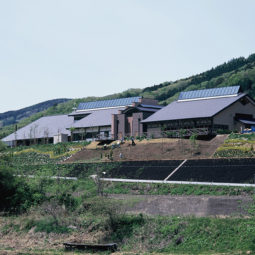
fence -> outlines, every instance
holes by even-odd
[[[132,137],[137,138],[178,138],[189,137],[193,135],[197,135],[198,136],[203,135],[214,134],[217,132],[214,130],[206,127],[204,128],[192,128],[171,130],[163,131],[156,131],[151,130],[150,132],[138,132],[134,134],[130,133],[125,133],[124,137],[123,138],[123,134],[121,133],[118,134],[118,139],[120,139],[127,137],[128,138]],[[112,136],[114,135],[112,134],[111,134]]]
[[[106,134],[108,133],[104,134],[101,133],[96,135],[95,139],[96,141],[119,140],[133,137],[137,139],[144,138],[180,138],[189,137],[193,135],[200,136],[212,134],[216,134],[216,130],[206,127],[202,127],[204,128],[194,128],[178,129],[174,130],[158,131],[154,130],[156,131],[151,130],[150,132],[146,132],[126,133],[118,133],[117,135],[112,133]]]

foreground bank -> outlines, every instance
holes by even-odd
[[[62,243],[67,241],[76,242],[102,242],[113,241],[118,243],[120,252],[135,252],[139,254],[157,252],[189,254],[213,254],[217,253],[232,254],[244,254],[249,253],[255,250],[254,238],[255,232],[255,223],[254,218],[220,218],[204,217],[200,218],[188,217],[149,217],[141,215],[107,215],[99,214],[92,216],[81,214],[79,216],[69,213],[63,217],[58,218],[58,223],[54,222],[54,216],[45,214],[41,216],[34,212],[17,217],[5,217],[0,218],[1,224],[1,236],[0,241],[1,251],[12,251],[12,254],[45,254],[62,254],[64,250]]]
[[[115,183],[109,184],[105,183],[95,184],[92,180],[80,181],[53,180],[46,178],[28,179],[29,185],[40,187],[43,196],[22,213],[6,214],[0,217],[0,254],[81,254],[75,251],[69,253],[64,250],[63,242],[90,243],[97,243],[116,242],[118,246],[118,254],[149,254],[153,253],[178,254],[251,254],[255,249],[255,231],[254,204],[252,197],[253,189],[245,187],[206,187],[187,185],[154,185],[130,184],[126,185]],[[200,213],[205,209],[203,204],[211,198],[218,199],[218,201],[235,201],[231,208],[235,208],[237,212],[223,211],[210,217]],[[168,188],[180,195],[176,196],[162,195],[146,195],[147,201],[140,195],[133,195],[137,193],[152,193],[163,194],[167,193]],[[162,210],[167,199],[171,208],[171,201],[176,200],[172,206],[178,216],[167,214],[166,210]],[[189,201],[201,201],[195,205],[188,205]],[[183,208],[175,208],[178,201],[182,203]],[[188,214],[186,208],[191,208]],[[153,201],[147,200],[149,196]],[[150,212],[154,207],[154,213]],[[241,204],[245,201],[250,203]],[[129,195],[124,195],[127,191]],[[209,196],[202,195],[208,193]],[[142,205],[144,210],[140,210]]]

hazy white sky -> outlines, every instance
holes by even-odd
[[[75,0],[0,0],[0,75],[1,97],[0,112],[22,108],[45,100],[57,98],[77,98],[89,96],[101,96],[118,92],[131,88],[142,88],[163,82],[182,78],[205,71],[234,57],[245,56],[255,52],[255,35],[254,31],[255,19],[255,0],[249,0]]]

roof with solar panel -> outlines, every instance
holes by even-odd
[[[211,117],[215,115],[221,111],[237,101],[247,95],[244,93],[240,93],[240,86],[233,86],[231,87],[226,87],[211,89],[197,90],[195,91],[181,92],[178,100],[171,103],[146,119],[141,122],[143,123],[156,122],[161,121],[182,119],[201,118]]]
[[[196,100],[207,99],[223,97],[236,96],[237,96],[240,90],[240,86],[232,86],[228,87],[225,87],[208,89],[198,90],[183,92],[181,92],[179,96],[178,101],[185,101]]]
[[[82,111],[95,109],[99,109],[114,108],[128,106],[133,104],[131,103],[139,102],[139,100],[143,97],[127,97],[129,98],[124,98],[108,100],[104,100],[91,102],[80,103],[77,108],[77,111]]]

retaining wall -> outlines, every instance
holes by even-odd
[[[210,159],[192,160],[188,160],[178,171],[173,174],[169,180],[176,181],[187,181],[210,182],[242,183],[254,183],[255,167],[255,159],[251,158],[243,158],[241,159]],[[117,167],[109,171],[106,177],[113,178],[139,179],[150,180],[163,180],[183,161],[177,160],[166,160],[162,161],[141,161],[123,162]]]
[[[131,213],[137,214],[142,213],[148,215],[160,215],[164,216],[169,215],[195,216],[199,217],[214,216],[233,216],[248,215],[248,209],[252,202],[252,198],[243,196],[177,196],[173,196],[134,195],[113,195],[114,198],[123,200],[127,201],[129,200],[133,201],[132,206],[126,206],[126,212]]]

